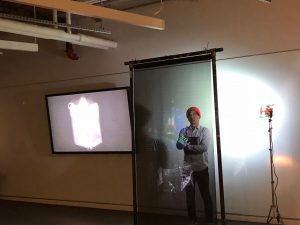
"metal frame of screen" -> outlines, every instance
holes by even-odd
[[[222,169],[221,146],[220,138],[219,115],[218,103],[217,82],[216,55],[217,51],[218,53],[224,50],[221,48],[211,49],[202,51],[173,55],[155,58],[125,62],[125,65],[129,65],[131,76],[130,83],[131,91],[131,97],[135,96],[134,95],[134,81],[133,83],[134,71],[136,69],[140,69],[179,64],[198,62],[201,62],[211,60],[212,64],[213,99],[214,99],[215,119],[216,144],[217,150],[218,169],[219,189],[220,202],[221,216],[221,223],[225,225],[225,206],[224,199],[223,176]],[[132,128],[133,132],[133,143],[132,160],[133,182],[133,193],[134,225],[138,225],[137,210],[137,204],[136,169],[136,155],[135,132],[135,125],[134,98],[131,105],[131,110],[133,114],[133,124]]]

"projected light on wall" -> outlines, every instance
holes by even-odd
[[[70,113],[73,133],[74,143],[79,146],[84,147],[91,150],[96,146],[102,143],[102,138],[100,125],[99,114],[99,108],[98,103],[94,102],[89,103],[87,99],[83,96],[78,100],[77,98],[69,103],[68,106]]]
[[[274,104],[273,127],[273,137],[276,138],[276,135],[284,118],[284,107],[282,99],[278,95],[272,88],[263,82],[249,75],[239,74],[226,71],[220,71],[218,80],[219,90],[219,108],[220,122],[221,136],[222,152],[224,156],[228,156],[236,158],[245,158],[259,153],[260,151],[268,149],[268,118],[260,118],[260,107],[269,104]]]
[[[276,166],[283,167],[292,167],[294,164],[293,159],[290,157],[286,155],[278,155],[274,156],[274,162]]]

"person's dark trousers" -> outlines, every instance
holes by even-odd
[[[213,209],[211,197],[209,190],[209,177],[208,168],[204,169],[206,170],[200,171],[196,171],[192,173],[193,185],[191,182],[190,184],[186,186],[186,198],[187,204],[188,216],[191,221],[196,221],[196,215],[195,196],[195,188],[197,183],[199,188],[201,196],[204,202],[206,221],[211,222],[213,221]]]

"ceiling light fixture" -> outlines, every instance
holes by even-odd
[[[34,43],[17,42],[15,41],[0,40],[0,49],[17,50],[23,51],[38,52],[38,44]]]

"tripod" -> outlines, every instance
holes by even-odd
[[[271,176],[271,182],[272,204],[270,207],[268,216],[266,224],[268,225],[271,224],[275,224],[271,222],[274,220],[278,221],[277,222],[277,224],[284,224],[279,212],[277,201],[276,190],[278,182],[276,182],[276,186],[273,184],[275,184],[274,179],[274,174],[276,177],[278,181],[278,178],[275,171],[275,168],[273,160],[273,150],[272,131],[272,111],[271,114],[267,116],[269,116],[269,131],[268,129],[269,135],[269,148],[270,156]]]

